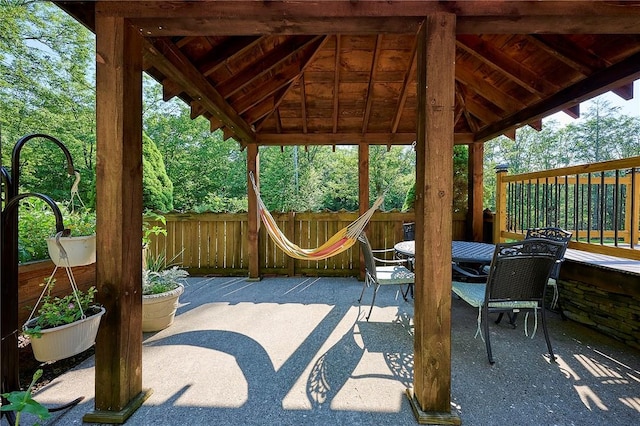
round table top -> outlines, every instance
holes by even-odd
[[[491,263],[496,245],[486,243],[459,241],[452,241],[452,260],[455,262],[480,263]],[[395,250],[403,255],[411,257],[415,256],[415,240],[399,242],[394,247]]]

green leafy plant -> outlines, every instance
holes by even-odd
[[[50,416],[48,409],[32,398],[32,391],[38,379],[39,380],[43,373],[43,369],[38,369],[34,374],[31,383],[25,391],[14,391],[2,394],[3,397],[8,400],[9,404],[3,405],[0,409],[2,411],[12,411],[16,412],[16,416],[14,426],[19,426],[22,411],[23,412],[37,415],[40,420],[47,420]]]
[[[46,239],[55,233],[55,215],[49,206],[40,199],[30,199],[21,201],[19,212],[18,228],[19,236],[18,246],[19,262],[22,263],[49,258]],[[58,204],[63,218],[63,223],[66,228],[71,230],[71,236],[81,236],[94,234],[96,221],[95,212],[85,208],[72,211],[68,210],[64,205]]]
[[[72,323],[81,319],[83,315],[87,316],[91,316],[99,311],[99,307],[92,305],[97,291],[93,285],[85,292],[78,290],[77,295],[72,294],[61,297],[52,296],[51,292],[55,283],[54,279],[49,285],[47,292],[43,298],[41,305],[37,312],[37,317],[29,321],[26,325],[24,333],[32,337],[39,337],[41,331],[45,329],[51,328],[66,324]]]
[[[143,237],[142,242],[144,247],[151,243],[151,235],[156,235],[154,236],[163,235],[167,236],[166,225],[166,218],[162,215],[149,210],[144,212],[143,219]],[[162,226],[156,224],[152,224],[152,222],[158,222],[162,223]]]
[[[177,266],[171,266],[173,267],[157,271],[146,269],[143,272],[143,295],[147,295],[158,294],[173,290],[179,286],[185,279],[189,275],[187,271]]]
[[[67,211],[62,211],[63,217],[63,221],[65,228],[71,230],[70,236],[86,236],[95,234],[96,230],[96,218],[95,213],[87,208],[82,208],[82,209],[71,211],[64,209]]]

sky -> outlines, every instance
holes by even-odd
[[[633,117],[640,117],[640,80],[636,80],[634,83],[634,98],[628,101],[611,92],[607,92],[594,99],[600,99],[608,101],[613,106],[617,106],[621,107],[621,113]],[[568,124],[577,122],[578,119],[574,119],[562,111],[543,119],[543,121],[554,120],[558,121],[563,126]],[[589,105],[591,101],[586,101],[580,104],[581,113],[583,113],[589,109]]]

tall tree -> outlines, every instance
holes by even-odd
[[[150,137],[143,133],[143,204],[145,209],[158,210],[163,212],[167,212],[173,209],[173,183],[167,174],[162,156],[156,145]]]
[[[93,189],[95,152],[95,91],[92,81],[92,53],[94,49],[93,34],[50,2],[43,2],[14,0],[3,1],[0,10],[0,129],[3,158],[3,164],[9,164],[8,156],[14,144],[23,136],[34,133],[46,133],[58,138],[68,147],[83,178],[80,189],[86,203],[93,204]],[[21,156],[21,183],[24,190],[44,192],[59,200],[69,198],[69,190],[72,180],[65,180],[66,170],[62,153],[50,143],[40,143],[35,140],[25,146]]]
[[[246,154],[240,151],[238,143],[231,139],[224,141],[220,130],[211,134],[208,122],[201,117],[191,121],[189,108],[182,101],[174,100],[167,102],[162,101],[161,86],[147,77],[145,81],[144,126],[146,132],[154,141],[162,153],[167,173],[174,185],[174,207],[180,210],[212,210],[208,204],[212,201],[218,205],[236,205],[246,199],[247,192],[246,179]]]

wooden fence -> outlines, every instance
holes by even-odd
[[[231,214],[203,213],[165,214],[167,235],[153,236],[149,249],[152,255],[165,252],[168,260],[185,268],[193,275],[247,275],[248,271],[247,213]],[[359,251],[356,247],[322,261],[303,261],[290,258],[279,249],[261,227],[259,237],[260,275],[287,275],[358,276],[360,268]],[[274,218],[287,237],[301,247],[317,247],[338,231],[357,218],[357,213],[345,212],[289,212],[272,214]],[[368,225],[367,234],[374,248],[389,248],[403,239],[403,222],[414,222],[414,212],[376,212]],[[455,215],[452,225],[453,239],[466,239],[466,223],[464,215]]]

